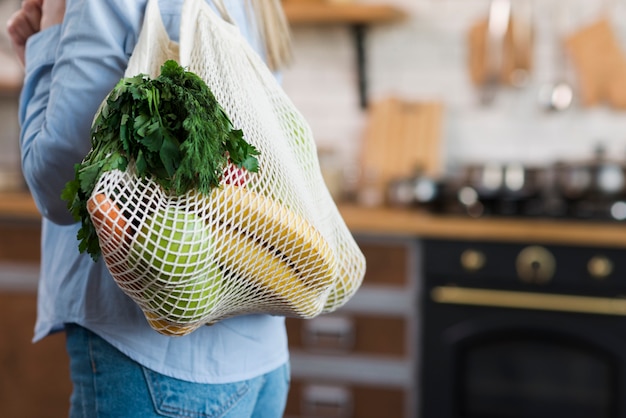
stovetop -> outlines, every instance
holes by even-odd
[[[555,218],[612,221],[621,222],[626,220],[626,162],[609,160],[599,152],[595,158],[585,161],[568,161],[540,166],[531,166],[518,163],[496,163],[474,164],[461,167],[456,174],[436,179],[418,172],[413,176],[392,182],[388,188],[388,201],[394,205],[422,207],[436,213],[466,215],[470,217],[502,216]]]
[[[467,185],[452,192],[442,193],[427,202],[417,203],[416,206],[421,206],[435,213],[465,215],[469,217],[502,217],[547,218],[610,221],[620,222],[626,221],[626,197],[616,196],[594,196],[578,199],[568,199],[558,195],[550,194],[541,194],[517,197],[504,194],[494,195],[481,195],[474,189]]]

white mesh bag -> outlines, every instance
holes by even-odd
[[[156,77],[163,62],[172,58],[204,80],[236,128],[242,130],[246,140],[260,151],[258,173],[232,171],[223,175],[227,180],[205,195],[193,189],[183,195],[175,195],[163,189],[154,179],[138,177],[131,163],[125,171],[113,170],[105,172],[98,180],[91,196],[95,203],[89,209],[104,259],[117,284],[140,306],[153,328],[166,335],[184,335],[200,327],[234,315],[260,313],[308,318],[338,309],[358,290],[365,272],[365,259],[344,222],[323,181],[311,130],[260,57],[249,46],[236,27],[224,20],[203,0],[186,0],[183,7],[179,45],[171,42],[162,23],[157,0],[149,0],[141,34],[125,75],[143,74]]]

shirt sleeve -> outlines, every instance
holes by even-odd
[[[82,160],[90,149],[90,128],[96,112],[101,102],[122,76],[138,34],[146,2],[122,0],[67,0],[66,11],[63,23],[31,36],[27,44],[24,86],[20,98],[19,116],[21,127],[20,144],[23,173],[36,205],[43,216],[58,224],[70,224],[75,222],[68,210],[67,203],[61,199],[61,193],[67,182],[74,178],[74,166]]]

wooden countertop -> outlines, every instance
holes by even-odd
[[[38,221],[41,217],[29,193],[22,191],[7,192],[0,192],[0,219],[5,220],[25,220]]]
[[[440,238],[495,241],[502,242],[519,242],[597,246],[626,247],[626,223],[548,219],[510,218],[482,218],[476,219],[459,216],[447,216],[431,214],[414,210],[381,208],[367,208],[345,205],[339,208],[349,228],[355,233],[417,236],[425,238]]]
[[[626,247],[626,224],[607,222],[542,219],[488,218],[473,219],[459,216],[441,216],[410,209],[371,208],[342,204],[339,208],[349,228],[356,234],[374,234],[398,236],[413,236],[427,238],[440,238],[497,241],[502,242],[528,242],[550,244],[571,244],[576,245]],[[29,194],[25,192],[0,193],[0,219],[11,220],[39,221],[40,216]]]

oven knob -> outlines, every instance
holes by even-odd
[[[555,259],[551,252],[544,247],[540,246],[530,246],[523,249],[518,255],[516,261],[516,268],[518,276],[524,282],[536,284],[544,284],[550,281],[554,274],[556,266]]]
[[[613,271],[613,264],[610,259],[604,256],[593,256],[587,264],[587,269],[592,278],[600,280],[604,279],[610,275]]]
[[[474,272],[480,270],[484,266],[486,259],[484,254],[480,251],[472,249],[468,249],[462,252],[460,259],[461,264],[464,269],[469,272]]]

